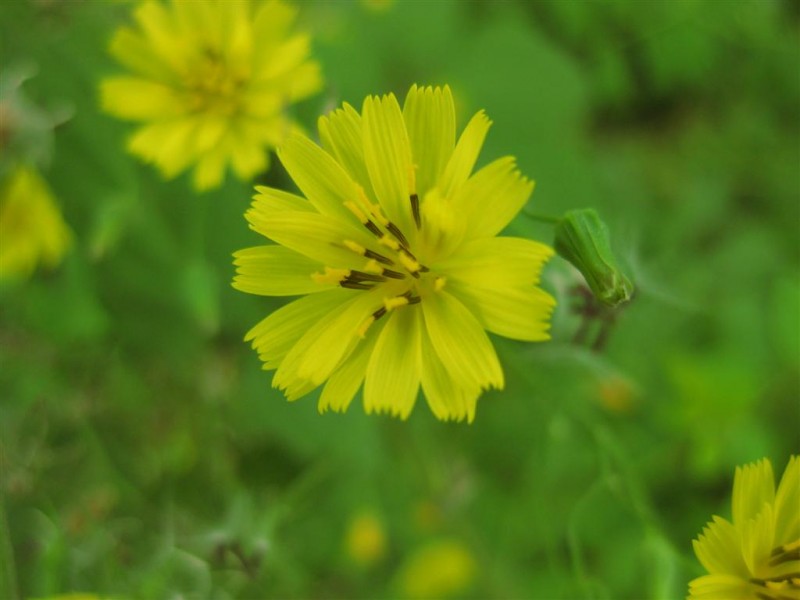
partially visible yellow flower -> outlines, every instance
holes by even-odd
[[[766,459],[736,469],[732,502],[733,522],[716,516],[705,527],[703,532],[693,544],[696,555],[709,574],[695,579],[689,583],[689,600],[800,600],[800,456],[792,456],[776,491],[771,463]]]
[[[361,511],[351,519],[346,532],[345,545],[348,556],[357,563],[366,566],[381,560],[385,556],[387,545],[386,534],[382,520],[372,511]]]
[[[136,28],[122,27],[111,41],[111,53],[132,74],[108,78],[101,83],[102,107],[117,117],[144,123],[129,140],[128,149],[146,161],[155,164],[167,178],[192,167],[195,188],[202,190],[219,186],[229,165],[240,179],[249,179],[268,166],[267,149],[281,143],[295,126],[286,114],[287,106],[317,92],[322,86],[319,64],[309,58],[309,36],[292,31],[297,10],[279,1],[251,2],[247,0],[174,0],[167,5],[151,0],[139,4],[134,13]]]
[[[47,184],[36,169],[28,166],[17,166],[0,185],[0,280],[16,278],[21,279],[28,278],[39,264],[51,268],[58,265],[71,244],[72,236],[71,231],[64,221],[56,202]]]
[[[399,590],[404,597],[418,599],[443,598],[453,596],[468,590],[473,583],[477,570],[477,561],[467,547],[458,540],[444,539],[426,545],[418,550],[401,566],[396,582]]]
[[[344,411],[363,384],[364,409],[408,418],[421,388],[433,413],[440,419],[473,420],[478,396],[488,388],[502,389],[505,377],[486,330],[515,340],[546,341],[554,299],[537,285],[542,267],[553,251],[546,245],[526,239],[497,236],[527,202],[535,185],[519,173],[513,157],[503,157],[472,173],[491,121],[478,111],[456,142],[455,109],[450,89],[411,87],[402,110],[394,95],[366,98],[361,114],[348,104],[318,121],[322,148],[304,136],[294,135],[278,150],[278,157],[306,198],[262,186],[246,216],[252,228],[276,243],[236,252],[237,273],[233,286],[244,292],[270,296],[306,295],[273,313],[246,334],[268,369],[276,369],[272,385],[283,390],[290,401],[302,397],[324,383],[318,408]]]

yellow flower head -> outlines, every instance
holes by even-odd
[[[385,529],[381,519],[373,511],[361,511],[352,517],[347,528],[345,546],[348,556],[355,562],[363,566],[367,566],[380,560],[385,556],[387,549],[387,542]]]
[[[71,244],[72,236],[70,229],[63,220],[55,199],[43,178],[33,167],[17,166],[0,185],[0,281],[15,278],[23,279],[29,277],[39,264],[52,268],[59,264]]]
[[[477,570],[477,561],[467,547],[458,540],[444,539],[427,544],[412,554],[402,567],[397,576],[397,585],[403,597],[425,599],[451,597],[467,591],[473,583]]]
[[[693,543],[696,555],[709,574],[695,579],[689,583],[689,599],[694,600],[800,600],[800,457],[792,456],[776,491],[771,463],[766,459],[736,469],[732,504],[733,522],[716,516],[708,523],[703,532]]]
[[[349,104],[318,120],[322,148],[302,135],[293,135],[278,151],[279,158],[306,198],[262,186],[246,216],[252,228],[277,244],[237,251],[235,288],[249,293],[278,296],[308,294],[271,314],[246,334],[268,369],[277,369],[272,382],[293,401],[323,384],[318,408],[344,411],[363,383],[364,409],[407,418],[421,388],[434,414],[440,419],[473,420],[477,398],[484,389],[504,387],[503,373],[486,330],[519,340],[548,340],[548,322],[555,300],[537,286],[542,265],[553,253],[548,246],[524,239],[496,236],[527,202],[534,184],[520,175],[512,157],[501,158],[472,173],[490,123],[482,111],[474,116],[456,142],[455,111],[450,89],[411,87],[402,111],[394,95],[366,98],[361,115]]]
[[[136,28],[124,27],[117,31],[111,43],[111,53],[132,75],[107,78],[101,85],[103,109],[117,117],[144,123],[129,140],[129,150],[146,161],[156,164],[166,177],[172,177],[194,165],[194,186],[200,190],[219,186],[228,163],[240,179],[248,179],[268,166],[267,148],[281,143],[294,126],[284,113],[285,106],[318,92],[321,86],[320,66],[309,58],[309,37],[291,32],[296,10],[278,0],[257,3],[246,0],[173,0],[168,6],[149,0],[140,4],[134,12]]]

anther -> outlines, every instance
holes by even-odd
[[[408,300],[408,305],[417,304],[421,302],[421,298],[418,296],[413,295],[413,294],[410,290],[401,295],[404,297]]]
[[[366,283],[362,283],[348,280],[344,280],[339,284],[342,288],[358,290],[369,290],[373,288],[373,286]]]
[[[405,279],[405,275],[399,272],[388,269],[384,269],[382,273],[384,276],[395,279]]]
[[[388,220],[384,225],[386,228],[403,246],[408,247],[409,243],[403,234],[395,224]]]
[[[409,165],[409,195],[413,217],[417,229],[419,229],[421,225],[421,221],[419,199],[416,189],[416,182],[415,171],[416,167],[413,165]]]
[[[366,281],[371,282],[382,282],[386,280],[384,276],[377,274],[373,274],[365,272],[353,270],[346,281],[357,283],[361,283]]]

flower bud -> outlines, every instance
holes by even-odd
[[[620,269],[611,248],[608,229],[594,209],[580,209],[566,212],[556,225],[554,246],[559,255],[567,260],[581,272],[595,297],[605,305],[613,307],[630,300],[633,292],[633,285]]]

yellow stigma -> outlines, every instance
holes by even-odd
[[[377,242],[395,251],[399,250],[400,246],[397,240],[385,233]]]
[[[440,276],[435,279],[434,286],[435,291],[438,292],[442,290],[445,286],[446,282],[446,278],[444,276]]]
[[[348,249],[362,256],[366,254],[366,248],[363,246],[351,240],[344,240],[343,243]]]
[[[395,296],[397,297],[384,298],[383,304],[387,311],[387,312],[400,307],[408,305],[409,301],[407,297],[403,296]]]
[[[357,331],[358,336],[363,339],[365,337],[368,330],[375,321],[375,317],[371,315],[360,325]]]
[[[368,218],[365,214],[360,208],[357,204],[351,201],[345,201],[344,205],[347,209],[351,211],[362,224],[367,222]],[[363,195],[363,190],[361,192]]]
[[[407,254],[406,252],[401,250],[398,254],[399,260],[403,267],[411,273],[416,273],[420,271],[421,267],[420,263]]]
[[[316,283],[323,284],[337,285],[342,281],[349,277],[351,273],[350,270],[325,267],[325,273],[313,273],[311,276]]]
[[[380,264],[374,259],[370,259],[362,269],[364,272],[377,274],[380,275],[384,273],[384,268],[380,266]]]

